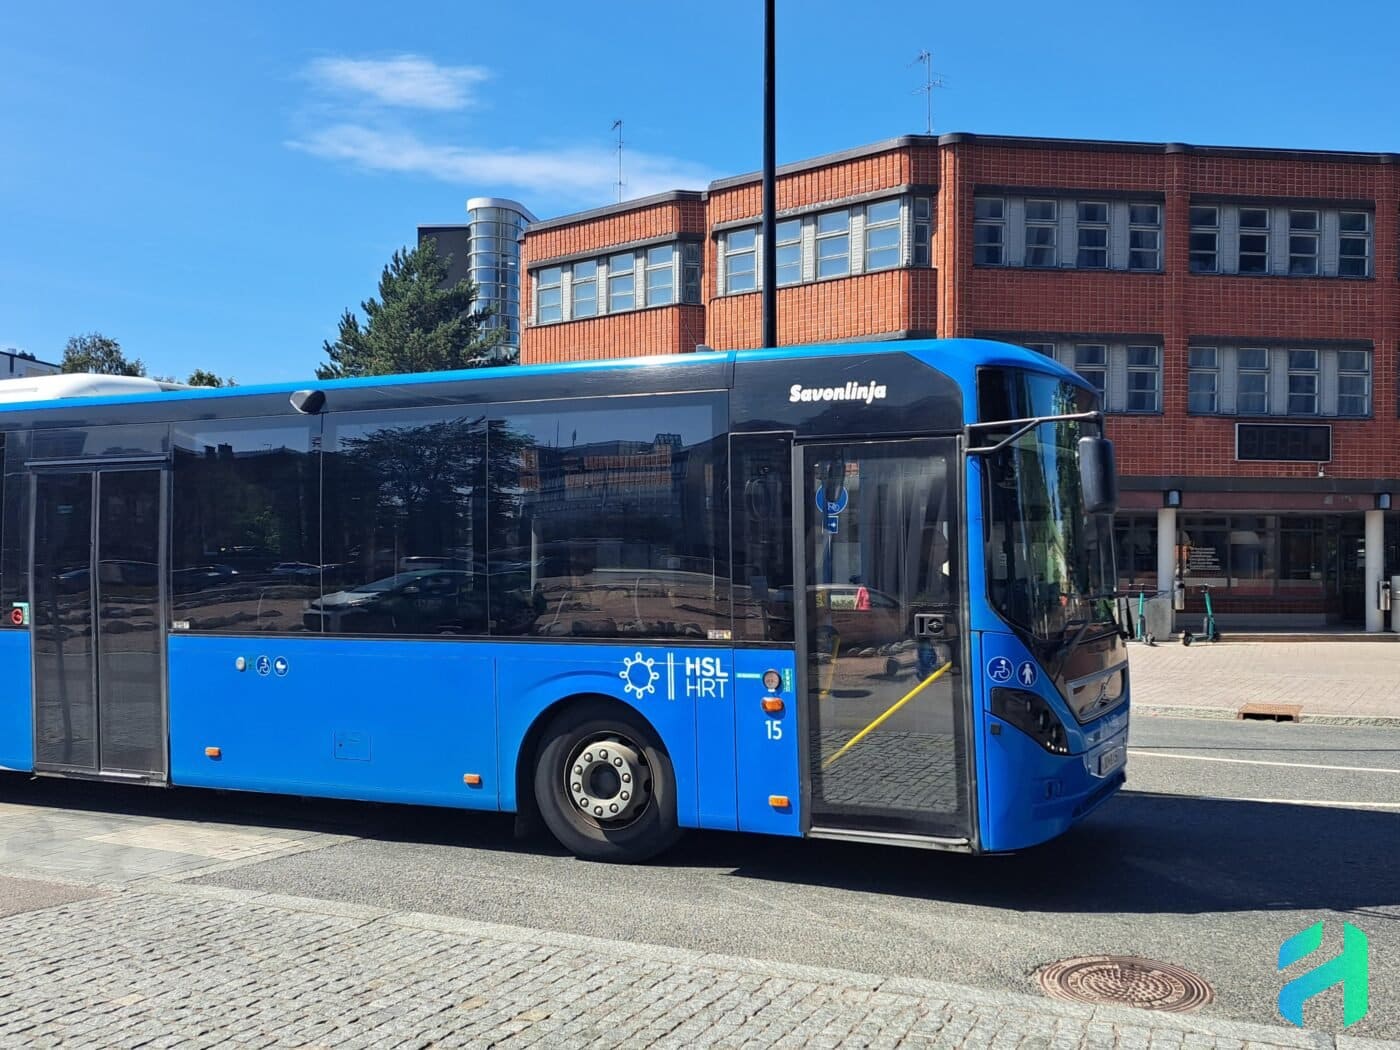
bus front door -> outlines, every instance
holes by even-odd
[[[962,674],[961,551],[956,441],[950,438],[806,445],[798,450],[806,595],[804,618],[809,834],[826,837],[883,837],[960,849],[971,843],[967,701]]]
[[[164,599],[162,547],[165,479],[160,469],[94,469],[35,473],[31,601],[34,662],[35,768],[41,771],[159,781],[166,779],[167,762],[164,657]]]

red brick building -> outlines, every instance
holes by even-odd
[[[1190,588],[1209,583],[1224,624],[1381,626],[1375,585],[1400,569],[1400,522],[1389,512],[1392,492],[1400,493],[1400,389],[1400,155],[950,135],[905,137],[784,166],[777,179],[779,344],[912,337],[991,337],[1027,344],[1075,368],[1101,388],[1118,450],[1123,493],[1119,522],[1121,583],[1132,590],[1166,588],[1179,570]],[[754,174],[531,224],[523,241],[528,287],[521,357],[524,363],[755,347],[760,339],[760,179]]]

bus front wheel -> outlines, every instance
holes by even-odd
[[[545,824],[564,847],[582,859],[625,863],[645,861],[670,847],[680,836],[676,814],[674,777],[669,757],[656,733],[643,719],[617,703],[587,700],[567,707],[547,726],[536,765],[534,781],[536,799]]]

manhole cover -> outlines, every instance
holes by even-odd
[[[1204,979],[1177,965],[1129,956],[1092,956],[1064,960],[1046,965],[1036,972],[1036,980],[1044,992],[1055,999],[1098,1005],[1120,1005],[1152,1010],[1176,1012],[1192,1012],[1213,1001],[1213,989]]]

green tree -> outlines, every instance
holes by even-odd
[[[438,255],[435,243],[429,238],[413,249],[397,250],[379,280],[379,298],[366,300],[361,304],[366,320],[363,326],[354,311],[346,310],[340,321],[337,341],[323,343],[328,361],[316,368],[319,379],[454,370],[490,364],[489,351],[501,342],[503,331],[486,325],[491,309],[476,307],[476,289],[465,279],[450,287],[446,283],[450,258]]]
[[[226,387],[232,387],[238,385],[234,379],[222,377],[207,370],[196,368],[189,376],[186,382],[188,386],[217,388]]]
[[[61,364],[61,372],[129,376],[146,376],[145,364],[139,358],[127,359],[117,341],[98,332],[93,332],[69,338],[65,347]]]

